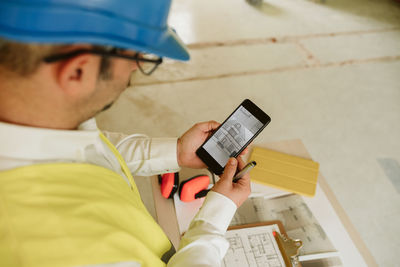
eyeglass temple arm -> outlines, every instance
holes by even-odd
[[[137,53],[133,56],[126,55],[122,54],[118,54],[106,51],[93,49],[79,49],[68,53],[62,54],[46,57],[42,60],[47,63],[52,63],[57,61],[66,59],[87,53],[94,54],[102,56],[111,56],[116,57],[133,60],[152,63],[160,64],[164,61],[161,57],[157,59],[148,59],[139,57],[140,53]]]

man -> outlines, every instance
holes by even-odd
[[[171,257],[172,248],[168,239],[143,206],[131,174],[147,176],[165,172],[176,172],[181,167],[201,168],[206,167],[194,152],[219,124],[213,121],[196,124],[178,139],[172,138],[150,139],[135,135],[127,136],[115,133],[103,133],[98,130],[93,116],[110,106],[127,86],[131,72],[139,70],[150,75],[162,61],[161,56],[187,61],[188,53],[175,33],[167,26],[166,21],[170,5],[169,1],[146,0],[141,1],[123,0],[82,1],[78,0],[0,0],[0,266],[120,266],[219,266],[229,245],[223,236],[236,208],[243,203],[250,193],[250,182],[248,174],[237,183],[232,183],[232,176],[244,165],[241,160],[231,159],[219,181],[212,189],[182,240],[179,250]],[[150,57],[144,53],[152,53],[159,57]]]

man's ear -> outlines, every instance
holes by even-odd
[[[88,54],[83,54],[74,57],[61,63],[60,64],[57,70],[57,81],[60,87],[64,93],[72,97],[78,96],[82,95],[83,96],[91,94],[95,89],[99,71],[100,57]]]

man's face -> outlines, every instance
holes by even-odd
[[[119,96],[130,84],[130,80],[132,72],[137,70],[137,65],[135,61],[128,60],[115,58],[107,58],[108,63],[100,74],[96,85],[96,89],[90,99],[88,99],[88,102],[91,103],[90,117],[94,116],[100,112],[110,108],[112,104],[116,101]],[[128,53],[134,53],[132,52],[125,52]]]

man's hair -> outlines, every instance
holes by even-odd
[[[2,39],[0,39],[0,65],[7,70],[18,75],[23,76],[27,76],[35,72],[42,61],[44,57],[58,52],[62,49],[66,47],[66,45],[30,44],[20,43]]]
[[[24,43],[20,43],[0,38],[0,67],[2,67],[10,72],[20,76],[28,76],[35,72],[45,57],[62,52],[62,51],[70,45],[64,44],[42,44]],[[110,72],[109,70],[111,63],[109,58],[102,57],[100,67],[100,78],[105,79],[110,79]],[[100,48],[97,45],[96,48]]]

